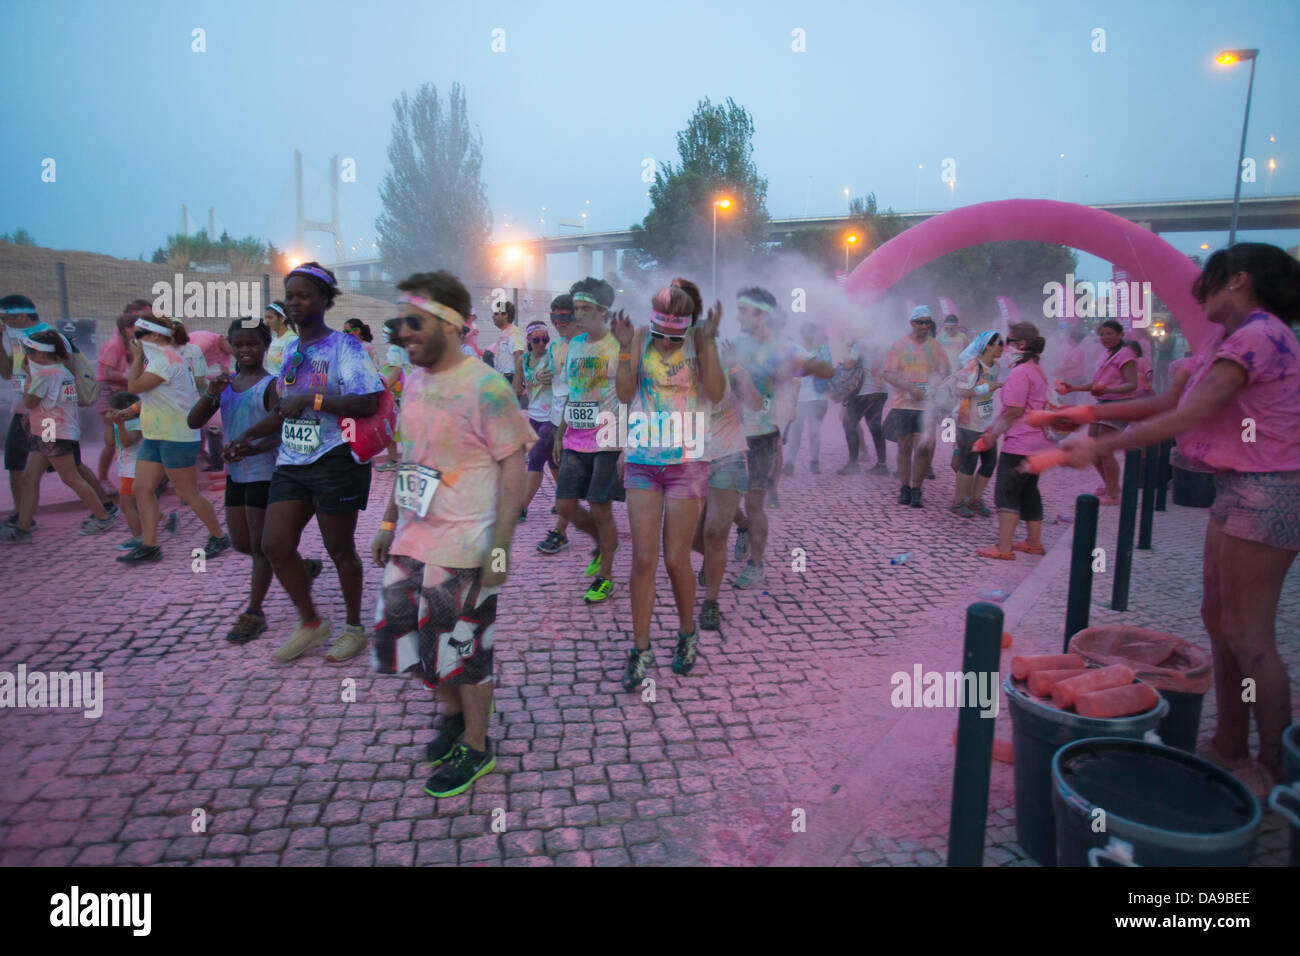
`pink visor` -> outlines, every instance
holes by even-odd
[[[691,325],[691,316],[677,316],[652,310],[652,324],[662,330],[677,333],[685,332]]]

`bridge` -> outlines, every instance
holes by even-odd
[[[593,275],[593,252],[601,253],[601,272],[611,281],[616,280],[617,251],[635,246],[631,229],[495,242],[492,248],[502,255],[510,248],[519,249],[520,261],[511,270],[522,269],[524,262],[531,259],[534,275],[531,288],[547,289],[547,257],[557,254],[578,253],[578,274]],[[1090,204],[1093,208],[1110,212],[1158,234],[1171,233],[1227,231],[1231,216],[1231,198]],[[1239,202],[1238,231],[1300,229],[1300,196],[1245,198]],[[803,230],[834,231],[849,228],[853,221],[847,215],[772,219],[765,226],[765,241],[780,242],[787,236]],[[376,258],[340,262],[330,267],[342,279],[380,279],[382,263]],[[896,213],[910,227],[948,210]]]

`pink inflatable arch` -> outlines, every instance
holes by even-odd
[[[853,270],[844,286],[848,293],[877,297],[913,270],[949,252],[977,244],[999,241],[1029,240],[1056,243],[1085,251],[1126,270],[1131,281],[1150,281],[1153,293],[1165,303],[1194,348],[1212,328],[1189,290],[1200,271],[1192,261],[1154,233],[1111,213],[1075,204],[1046,200],[1005,200],[979,204],[949,211],[916,225],[878,248]],[[1064,276],[1044,278],[1064,283]]]

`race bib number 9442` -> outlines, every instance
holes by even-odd
[[[592,429],[596,428],[598,424],[598,416],[599,402],[577,402],[567,404],[565,409],[566,421],[569,427],[573,428]]]
[[[298,419],[286,419],[282,426],[282,442],[290,450],[300,454],[309,454],[317,449],[321,442],[321,423],[317,421]]]
[[[404,463],[399,466],[395,483],[394,500],[398,507],[413,512],[421,517],[426,516],[436,490],[440,483],[441,473],[435,469],[412,463]]]

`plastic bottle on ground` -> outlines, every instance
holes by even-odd
[[[1012,593],[1006,590],[985,588],[979,591],[979,596],[981,600],[992,601],[1000,603],[1006,600]]]
[[[909,552],[905,553],[899,554],[890,559],[890,565],[902,565],[907,563],[913,558],[913,553]]]

